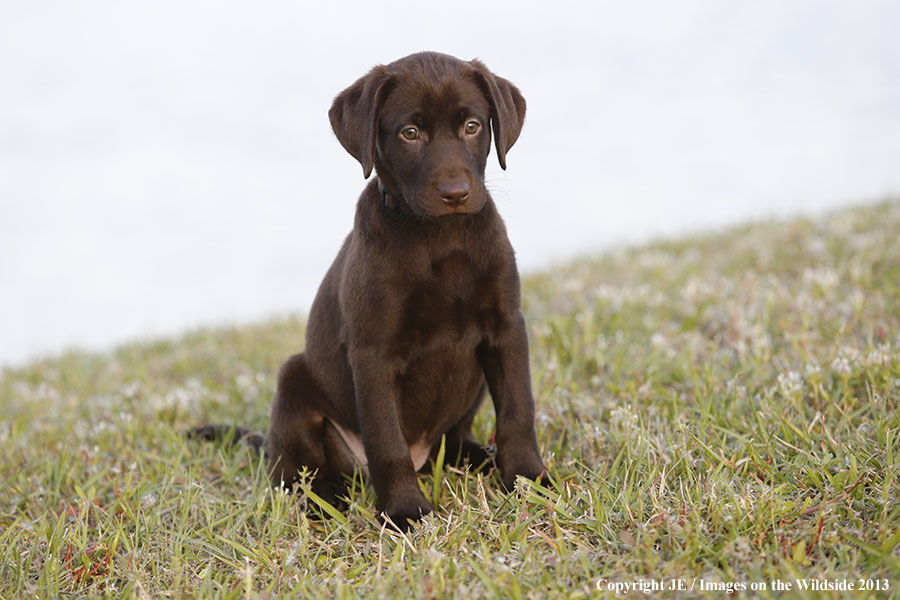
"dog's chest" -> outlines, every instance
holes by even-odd
[[[403,303],[402,314],[396,334],[402,346],[418,346],[420,350],[428,346],[471,342],[476,344],[494,327],[499,316],[499,288],[495,277],[479,270],[464,252],[456,252],[431,261],[430,273],[408,290]]]

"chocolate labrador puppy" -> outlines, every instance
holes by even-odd
[[[473,439],[470,425],[488,390],[496,412],[496,460],[505,486],[511,489],[517,476],[549,483],[537,446],[525,324],[520,308],[520,284],[514,254],[503,223],[483,181],[492,135],[499,164],[505,169],[506,155],[522,129],[526,103],[518,89],[476,60],[466,62],[444,54],[423,52],[375,68],[337,96],[328,114],[339,143],[361,163],[365,178],[376,172],[358,200],[354,226],[321,284],[309,315],[304,352],[291,357],[280,370],[267,447],[272,482],[290,486],[304,466],[315,474],[311,489],[331,502],[346,489],[346,476],[359,466],[368,470],[381,510],[403,529],[433,509],[418,487],[416,473],[446,438],[446,455],[477,466],[489,457]]]

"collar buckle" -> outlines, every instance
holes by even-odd
[[[381,197],[382,203],[387,207],[392,209],[395,208],[395,204],[390,194],[387,190],[383,185],[379,178],[377,183],[378,187],[378,190]]]

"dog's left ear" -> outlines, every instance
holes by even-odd
[[[470,62],[475,68],[476,79],[490,105],[493,134],[495,139],[495,146],[499,163],[502,169],[506,170],[506,153],[513,145],[517,139],[523,126],[526,108],[526,101],[516,86],[504,78],[495,75],[479,60],[475,59]]]
[[[336,97],[329,112],[329,117],[334,133],[344,148],[361,163],[365,178],[369,177],[373,169],[376,150],[379,113],[388,92],[390,78],[385,67],[380,65],[375,67],[366,75],[362,77]]]

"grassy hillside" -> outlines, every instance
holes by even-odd
[[[796,578],[814,579],[821,585],[874,588],[826,595],[859,597],[897,595],[900,583],[900,202],[892,201],[809,220],[757,224],[699,237],[626,249],[561,267],[526,281],[525,310],[530,327],[540,446],[559,487],[548,491],[523,482],[512,495],[500,492],[497,480],[448,469],[419,480],[437,510],[406,537],[377,526],[372,487],[355,481],[348,515],[320,522],[306,518],[305,499],[270,490],[262,463],[245,449],[187,442],[182,434],[190,426],[216,420],[265,428],[276,369],[302,343],[303,321],[291,318],[237,329],[197,331],[178,339],[126,346],[108,355],[70,353],[1,374],[0,387],[0,597],[368,597],[612,597],[615,584],[650,589],[663,583],[688,588],[677,597],[724,597],[721,589],[766,586],[765,597],[798,596]],[[483,440],[491,434],[493,413],[486,409],[475,424]],[[794,589],[774,591],[780,581]]]

